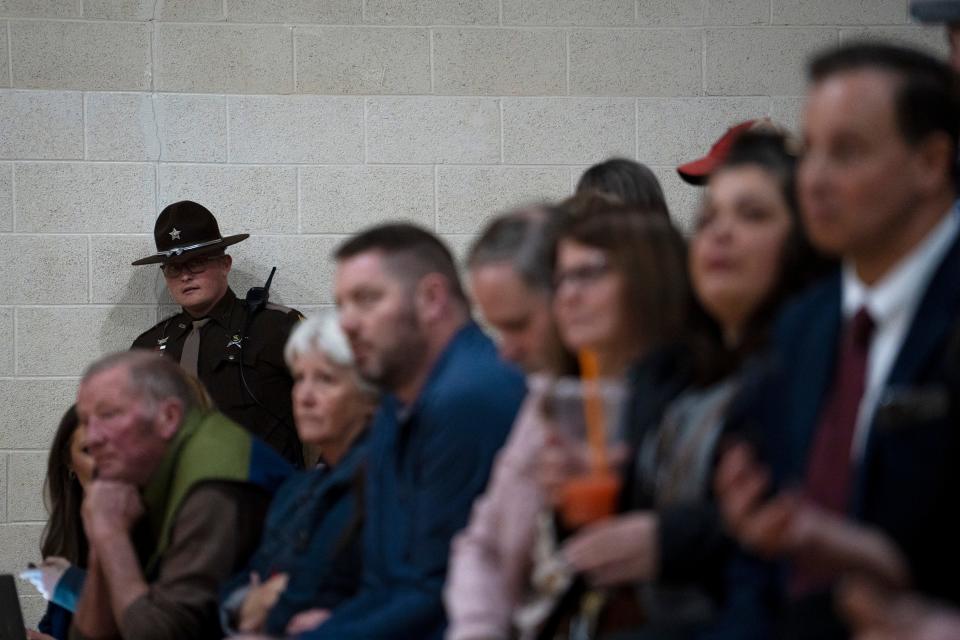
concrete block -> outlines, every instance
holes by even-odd
[[[154,99],[160,143],[161,160],[177,162],[227,162],[227,121],[226,98],[222,96],[212,96],[173,94],[154,94]]]
[[[14,376],[14,311],[13,307],[0,307],[0,376]]]
[[[201,203],[213,212],[224,235],[247,232],[252,233],[297,233],[297,177],[295,168],[259,166],[176,165],[160,165],[159,174],[160,208],[177,201],[188,199]],[[140,231],[152,230],[152,222]]]
[[[658,179],[664,192],[673,222],[686,236],[692,233],[699,210],[704,189],[685,183],[679,176],[674,167],[651,167]]]
[[[698,95],[701,91],[701,37],[699,31],[683,30],[591,30],[574,30],[570,37],[570,93],[576,95]]]
[[[0,440],[5,448],[47,450],[52,442],[56,429],[63,414],[75,400],[78,381],[73,379],[0,379],[0,401],[5,410],[0,413]],[[62,346],[65,351],[74,347],[66,341]],[[0,549],[7,548],[0,544]]]
[[[500,161],[500,116],[498,100],[489,98],[405,97],[384,97],[367,99],[367,161],[375,163],[495,163]]]
[[[87,148],[87,159],[95,160],[136,161],[150,161],[159,159],[160,148],[154,103],[150,93],[88,93],[85,97],[85,132]]]
[[[441,239],[448,247],[453,255],[460,273],[461,281],[465,281],[465,263],[468,252],[473,243],[476,239],[476,235],[472,234],[442,234]]]
[[[9,68],[9,63],[7,29],[7,22],[0,22],[0,87],[9,87],[11,83]]]
[[[166,291],[164,278],[157,265],[132,266],[130,262],[155,253],[156,249],[152,235],[128,235],[91,236],[90,256],[92,277],[91,290],[91,302],[95,304],[156,304],[170,299]]]
[[[83,133],[82,94],[69,92],[0,91],[0,122],[5,123],[0,129],[0,158],[21,159],[83,159]]]
[[[692,98],[658,99],[638,99],[638,160],[651,165],[674,166],[703,156],[717,139],[731,126],[748,119],[766,115],[769,101],[765,98]]]
[[[12,83],[14,87],[35,88],[93,90],[147,90],[151,88],[151,28],[145,24],[96,22],[35,22],[13,21],[11,25],[11,43],[13,76]]]
[[[50,18],[74,18],[80,16],[80,8],[78,0],[0,0],[0,16],[7,17]]]
[[[24,163],[15,165],[15,181],[17,194],[16,217],[16,231],[31,233],[104,233],[143,232],[147,224],[152,229],[156,213],[154,166],[149,164],[53,163]]]
[[[499,22],[499,6],[497,0],[366,0],[365,13],[365,22],[371,24],[402,25],[406,24],[423,25],[493,25]]]
[[[297,85],[296,92],[322,94],[430,94],[430,49],[429,34],[426,29],[397,29],[375,28],[331,27],[322,29],[296,28],[294,34]]]
[[[301,169],[300,203],[302,231],[306,233],[352,233],[386,220],[402,219],[410,221],[430,229],[434,229],[434,174],[431,166],[404,167],[382,166],[345,166],[341,167],[310,167]]]
[[[0,233],[4,233],[13,231],[13,188],[12,179],[13,165],[10,163],[0,163]]]
[[[545,201],[556,201],[570,194],[568,169],[559,167],[461,167],[446,166],[438,168],[437,187],[437,230],[442,233],[454,233],[475,234],[494,216],[522,205]]]
[[[0,527],[0,569],[0,573],[11,573],[16,574],[23,570],[28,562],[37,562],[41,560],[39,542],[44,524],[7,524]],[[23,585],[22,594],[37,593],[28,585]]]
[[[271,290],[271,301],[298,308],[302,305],[333,304],[333,277],[335,264],[331,254],[347,236],[308,235],[293,236],[258,236],[230,248],[234,258],[234,266],[231,272],[231,284],[236,292],[244,292],[251,286],[262,286],[273,265],[278,268]]]
[[[433,33],[434,91],[441,94],[500,95],[562,95],[566,88],[565,32],[556,30],[477,29],[435,29]]]
[[[701,0],[638,0],[637,7],[638,26],[675,26],[698,25],[703,24],[703,4]]]
[[[247,22],[264,22],[335,24],[360,24],[362,19],[362,0],[227,0],[227,17],[228,21]]]
[[[46,522],[47,512],[43,503],[43,483],[45,476],[48,452],[17,452],[7,456],[9,483],[7,489],[7,522]]]
[[[6,304],[72,304],[88,302],[88,254],[86,238],[79,236],[0,236],[0,273],[17,275],[13,277],[0,278],[0,299]]]
[[[771,16],[773,24],[794,25],[902,24],[907,21],[907,3],[899,0],[771,0]]]
[[[156,89],[163,91],[246,93],[290,93],[293,89],[292,52],[291,28],[278,26],[214,25],[192,25],[160,24],[157,41],[158,59],[155,80]]]
[[[591,164],[612,156],[635,157],[635,117],[634,100],[611,98],[504,98],[503,115],[504,161],[509,164]]]
[[[838,43],[837,29],[817,28],[755,28],[751,29],[707,29],[705,35],[705,87],[707,95],[797,95],[805,90],[805,67],[807,58],[816,51]]]
[[[710,25],[732,26],[739,25],[755,25],[768,24],[770,20],[770,5],[769,0],[706,0],[704,18],[704,23]]]
[[[881,40],[887,42],[921,49],[938,57],[947,57],[949,53],[949,47],[942,25],[910,25],[912,26],[893,27],[844,28],[840,30],[840,43],[845,43],[861,39]]]
[[[358,163],[363,161],[363,105],[360,97],[283,96],[228,97],[229,156],[230,162],[251,163]]]
[[[806,97],[784,96],[771,97],[770,118],[775,122],[784,125],[794,133],[798,135],[802,132],[802,112],[806,101]]]
[[[580,25],[589,26],[598,25],[625,26],[635,24],[635,13],[634,0],[503,0],[503,24],[543,25]]]
[[[224,21],[223,0],[83,0],[83,13],[86,18],[110,20],[131,20],[144,21],[153,20],[176,21]]]
[[[6,517],[6,497],[8,492],[7,489],[7,456],[0,453],[0,524],[7,522]]]
[[[23,307],[17,309],[17,371],[19,375],[48,376],[79,376],[92,361],[104,354],[129,348],[135,338],[156,322],[155,309],[145,306],[86,306],[78,307],[61,306],[57,307]]]

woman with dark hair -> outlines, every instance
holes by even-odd
[[[646,165],[624,158],[612,158],[589,167],[581,176],[576,187],[576,192],[594,191],[613,196],[624,204],[633,207],[639,212],[662,216],[669,219],[669,210],[660,184],[653,172]]]
[[[71,406],[61,419],[51,447],[44,486],[44,497],[50,517],[44,530],[41,544],[42,564],[33,572],[31,579],[50,602],[46,611],[38,626],[39,632],[27,631],[31,640],[51,637],[62,640],[67,637],[73,610],[85,574],[80,568],[86,566],[88,547],[80,512],[85,488],[92,478],[94,463],[84,447],[84,427],[79,424],[75,408]]]
[[[785,299],[833,266],[814,253],[800,226],[793,188],[796,159],[784,134],[750,131],[742,135],[722,164],[711,174],[703,207],[690,244],[688,266],[698,307],[686,340],[694,357],[689,386],[669,403],[659,423],[638,432],[627,512],[576,534],[564,544],[563,556],[592,586],[604,588],[639,584],[639,606],[646,633],[683,637],[708,627],[716,617],[728,546],[711,503],[710,483],[718,444],[726,425],[726,417],[749,365],[765,347],[774,317]]]

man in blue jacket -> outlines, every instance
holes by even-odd
[[[372,228],[345,242],[336,252],[336,298],[343,328],[349,338],[360,373],[381,387],[385,395],[371,429],[365,497],[366,510],[363,549],[364,574],[360,594],[340,606],[319,626],[298,638],[440,638],[446,625],[441,596],[451,538],[466,524],[474,498],[484,490],[493,458],[506,438],[524,394],[522,374],[499,359],[494,345],[473,321],[450,251],[432,233],[408,224],[389,224]]]

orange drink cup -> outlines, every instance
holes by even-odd
[[[574,477],[563,486],[561,500],[560,515],[565,525],[571,529],[580,527],[615,514],[622,481],[619,476],[611,472],[601,474],[590,473]]]

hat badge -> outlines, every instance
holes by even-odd
[[[179,230],[174,227],[169,233],[170,237],[171,235],[171,240],[178,240],[180,239],[181,231]]]

